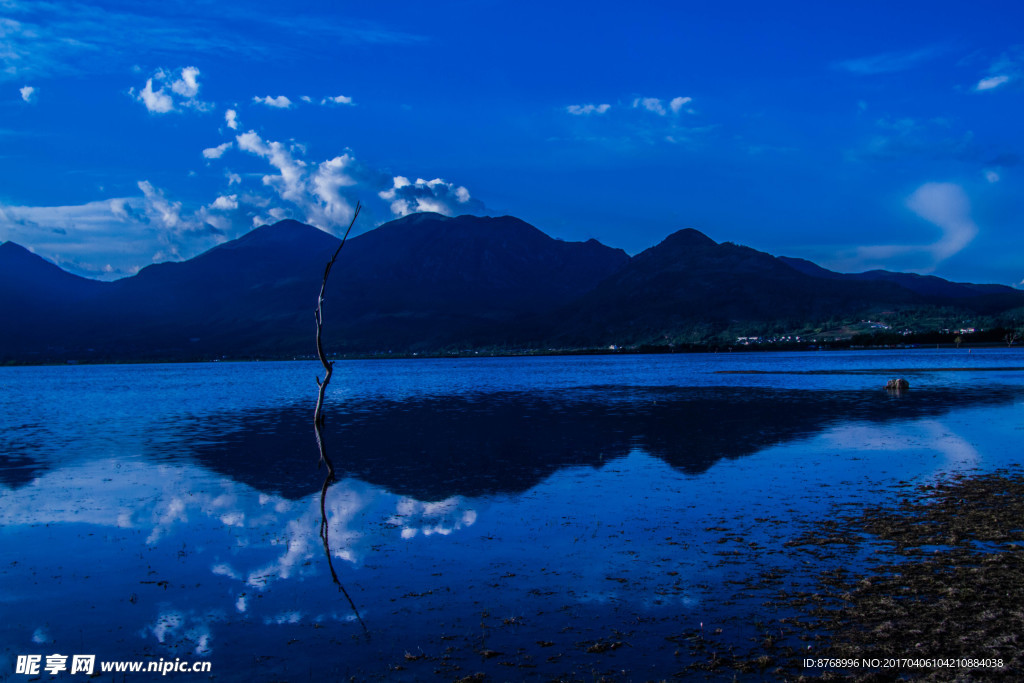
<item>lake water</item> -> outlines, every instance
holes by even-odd
[[[325,500],[333,566],[360,616],[332,581],[320,532],[322,471],[311,425],[319,364],[305,362],[0,368],[0,680],[28,680],[15,672],[20,655],[94,654],[98,661],[209,661],[210,674],[169,673],[184,680],[453,680],[481,671],[494,681],[538,678],[646,680],[670,677],[692,661],[678,644],[685,633],[721,628],[724,638],[743,643],[776,619],[759,595],[736,587],[769,569],[784,577],[803,559],[786,551],[785,542],[845,504],[874,500],[898,482],[918,483],[958,471],[988,471],[1019,462],[1024,412],[1024,353],[1016,349],[980,349],[434,360],[340,361],[328,393],[326,441],[339,476]],[[896,397],[881,389],[893,375],[909,379],[911,391]]]

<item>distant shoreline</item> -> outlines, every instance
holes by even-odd
[[[802,344],[798,343],[718,346],[696,344],[672,346],[646,346],[615,348],[474,350],[418,352],[328,353],[328,358],[333,361],[488,358],[649,355],[789,352],[871,351],[957,349],[967,352],[978,349],[1021,348],[1017,345],[1009,347],[1004,343],[990,342],[964,343],[958,346],[952,343],[926,344],[858,345],[840,342],[822,344]],[[78,365],[124,365],[228,362],[232,363],[253,362],[318,361],[314,353],[305,356],[283,355],[251,356],[223,356],[216,358],[205,356],[188,357],[120,358],[87,358],[32,360],[21,358],[0,360],[0,367],[32,367]]]

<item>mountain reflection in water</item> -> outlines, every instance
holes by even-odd
[[[597,467],[638,447],[687,474],[700,474],[722,459],[744,457],[767,447],[814,434],[843,421],[888,422],[940,415],[954,408],[1009,403],[1022,394],[1020,387],[1004,386],[985,388],[943,387],[916,389],[897,399],[880,390],[819,391],[740,387],[667,387],[597,386],[544,392],[502,392],[353,401],[328,406],[327,434],[340,477],[352,477],[422,501],[525,491],[563,467],[585,465]],[[187,423],[187,432],[170,441],[178,454],[183,446],[205,466],[258,489],[298,500],[316,488],[316,478],[310,474],[316,461],[308,405],[290,405],[282,408],[216,413],[199,423]]]

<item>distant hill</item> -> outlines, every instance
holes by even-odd
[[[429,350],[450,345],[463,348],[491,344],[514,344],[542,334],[537,318],[577,298],[630,261],[626,253],[591,240],[583,243],[556,240],[517,218],[445,217],[431,213],[414,214],[383,225],[350,241],[343,252],[344,266],[331,275],[326,331],[332,337],[357,348]]]
[[[857,274],[838,274],[803,260],[775,256],[730,243],[718,243],[694,229],[681,230],[634,257],[594,241],[560,242],[517,218],[446,217],[430,213],[407,215],[349,240],[331,277],[325,307],[325,335],[332,352],[428,352],[448,349],[585,347],[706,340],[726,329],[796,326],[841,315],[852,316],[944,306],[969,314],[995,314],[1024,306],[1024,293],[1007,287],[954,283],[934,277],[879,271]],[[108,283],[78,277],[10,242],[0,245],[0,312],[7,328],[0,340],[0,361],[109,360],[308,356],[314,352],[312,315],[325,264],[339,243],[337,237],[294,220],[261,227],[186,261],[148,266],[134,276]]]
[[[32,335],[0,340],[0,359],[101,358],[156,358],[312,354],[313,312],[325,264],[339,243],[336,236],[291,220],[254,230],[185,262],[155,264],[111,284],[76,277],[8,242],[0,250],[0,299],[13,328],[32,327]],[[440,347],[508,343],[525,328],[535,331],[533,320],[583,294],[630,260],[626,252],[593,242],[560,242],[516,218],[445,217],[437,214],[414,214],[350,239],[342,253],[341,266],[332,273],[327,294],[325,332],[335,348],[343,350],[432,350]]]
[[[109,289],[109,284],[74,275],[13,242],[5,242],[0,245],[0,287],[6,295],[0,301],[4,311],[66,301],[81,302]]]
[[[798,325],[836,315],[926,304],[925,298],[896,282],[848,280],[823,277],[813,271],[814,263],[799,269],[790,262],[750,248],[728,243],[718,244],[697,230],[685,229],[668,236],[663,242],[633,257],[628,265],[560,313],[556,336],[565,343],[574,344],[589,340],[593,343],[663,343],[711,333],[737,323],[761,325]]]
[[[876,270],[853,274],[843,274],[828,270],[806,260],[788,257],[779,257],[780,260],[801,272],[817,278],[851,281],[872,282],[888,282],[896,284],[937,304],[944,304],[954,300],[969,300],[969,305],[976,310],[998,311],[1010,307],[1019,306],[1021,291],[1002,285],[961,283],[953,282],[934,276]]]
[[[0,320],[4,320],[3,333],[0,337],[0,358],[47,346],[62,346],[76,343],[75,335],[91,322],[92,304],[111,290],[112,285],[71,274],[15,243],[5,242],[0,245]]]

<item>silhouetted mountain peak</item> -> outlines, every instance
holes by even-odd
[[[0,244],[0,270],[4,276],[11,278],[36,277],[62,278],[68,280],[84,280],[88,279],[67,272],[52,262],[32,252],[28,249],[12,241],[7,241]]]
[[[72,274],[18,244],[9,241],[0,244],[0,316],[7,324],[4,335],[26,341],[29,346],[39,343],[41,335],[36,331],[42,329],[44,321],[63,306],[68,306],[72,312],[78,312],[81,302],[108,288],[109,284]]]
[[[220,246],[229,248],[278,247],[284,245],[316,244],[338,239],[331,234],[316,227],[290,219],[286,219],[273,224],[265,225],[256,228],[239,238]]]
[[[397,315],[442,310],[449,316],[485,315],[491,319],[507,319],[513,315],[531,314],[573,299],[628,263],[628,254],[597,243],[566,242],[552,238],[523,220],[511,216],[487,217],[468,215],[449,217],[434,213],[419,213],[396,219],[353,239],[348,264],[340,271],[339,284],[352,292],[359,282],[372,283],[372,289],[350,300],[378,301],[378,315],[385,305]]]
[[[0,258],[5,260],[12,259],[34,259],[45,260],[34,254],[26,248],[12,241],[6,241],[0,244]]]
[[[658,248],[666,247],[673,248],[704,247],[717,246],[716,242],[706,235],[698,230],[691,228],[684,228],[666,237],[658,246]]]
[[[416,213],[412,213],[389,222],[390,224],[400,226],[404,225],[407,226],[419,225],[434,222],[445,222],[453,219],[442,214],[435,212],[420,212]]]
[[[400,236],[437,238],[441,236],[460,236],[466,238],[490,239],[498,237],[520,237],[528,236],[534,239],[540,237],[550,241],[554,240],[533,226],[520,219],[511,216],[491,217],[487,216],[463,215],[451,217],[431,212],[422,212],[408,215],[383,224],[373,231],[387,237]]]

